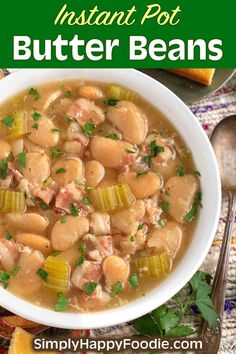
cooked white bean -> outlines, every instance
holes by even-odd
[[[93,160],[91,160],[85,163],[85,171],[86,185],[90,187],[96,187],[101,181],[104,178],[105,174],[105,170],[103,166],[100,162]]]
[[[15,242],[14,242],[11,240],[6,240],[5,238],[1,238],[3,239],[0,239],[0,263],[5,271],[10,271],[15,267],[17,258],[19,253],[16,246]]]
[[[99,187],[109,187],[107,186],[115,185],[117,182],[117,178],[118,174],[116,169],[108,168],[106,168],[105,171],[105,175],[101,182],[100,181]]]
[[[155,248],[157,252],[167,251],[171,258],[171,259],[175,258],[176,255],[181,245],[183,234],[183,230],[180,225],[174,222],[167,222],[165,226],[164,227],[160,229],[156,229],[149,234],[148,246],[150,247],[154,247]]]
[[[48,219],[38,214],[34,213],[16,214],[18,213],[8,213],[5,218],[6,222],[11,224],[11,226],[17,227],[17,230],[26,231],[24,232],[40,233],[38,234],[43,233],[46,229],[49,223]]]
[[[57,145],[59,141],[59,132],[54,130],[56,127],[51,119],[41,113],[38,113],[42,115],[41,116],[36,122],[33,118],[33,113],[30,113],[27,119],[28,139],[34,143],[40,146],[45,147],[53,147]]]
[[[44,111],[48,110],[53,103],[61,97],[63,96],[63,91],[60,89],[51,89],[43,91],[43,93],[40,97],[40,103],[42,106]]]
[[[143,142],[147,133],[147,119],[143,112],[137,107],[134,103],[126,101],[120,101],[114,106],[108,107],[107,112],[107,117],[111,122],[113,124],[121,131],[124,139],[131,143],[139,145]]]
[[[137,231],[138,226],[142,220],[145,214],[145,205],[144,201],[140,200],[137,200],[135,204],[131,207],[127,209],[123,209],[111,215],[111,225],[115,232],[122,232],[129,235],[135,235]]]
[[[147,198],[152,195],[156,193],[160,189],[161,185],[161,181],[160,177],[156,174],[152,172],[147,172],[142,174],[138,174],[135,172],[130,172],[126,173],[123,173],[118,176],[118,182],[121,183],[127,183],[130,187],[131,191],[133,192],[137,199],[140,199]]]
[[[99,100],[104,99],[104,94],[102,90],[98,87],[89,85],[84,85],[86,86],[81,86],[79,89],[79,95],[80,95],[85,98],[92,100]]]
[[[70,183],[74,182],[78,179],[82,178],[84,174],[84,165],[81,159],[73,157],[62,159],[59,160],[53,165],[52,170],[52,177],[60,187]]]
[[[91,141],[90,148],[92,156],[95,160],[99,161],[102,165],[106,167],[118,169],[119,168],[126,163],[128,158],[129,159],[131,154],[127,151],[133,151],[133,145],[125,141],[115,140],[103,137],[96,136]],[[138,155],[135,153],[130,157],[134,158]]]
[[[28,296],[33,294],[39,291],[44,285],[42,278],[36,274],[38,269],[43,267],[44,261],[44,256],[40,251],[34,250],[29,253],[22,253],[19,260],[18,265],[20,268],[19,272],[15,276],[10,279],[9,284],[9,289],[14,293],[16,293],[21,296]]]
[[[0,160],[2,159],[6,159],[9,155],[11,152],[11,148],[10,144],[9,144],[5,141],[1,139],[0,140]]]
[[[110,289],[113,288],[118,281],[124,286],[127,282],[129,275],[130,270],[129,263],[120,257],[116,256],[109,256],[104,259],[103,264],[102,266],[105,279],[106,286]]]
[[[36,250],[38,250],[44,253],[48,253],[51,250],[50,245],[50,240],[49,240],[45,237],[44,236],[33,233],[19,233],[15,235],[15,240],[24,245]]]
[[[24,140],[22,139],[17,139],[19,140],[12,141],[11,144],[11,150],[14,157],[16,156],[23,151],[24,147]]]
[[[192,175],[185,175],[181,177],[177,176],[171,177],[167,182],[165,186],[166,192],[164,198],[169,204],[169,208],[168,212],[177,222],[181,223],[185,222],[184,218],[190,210],[194,201],[195,195],[199,188],[199,184],[197,179]]]
[[[176,159],[169,159],[166,165],[158,165],[154,166],[155,171],[161,175],[164,179],[166,181],[172,176],[176,174],[176,169],[182,165],[181,162],[182,161],[178,158],[174,158]]]
[[[48,156],[44,153],[41,153],[34,152],[30,153],[26,153],[25,158],[26,163],[25,168],[21,168],[21,171],[24,176],[29,182],[35,186],[41,186],[45,180],[49,177],[50,173],[50,165]]]
[[[68,249],[73,246],[75,242],[76,242],[84,235],[89,231],[89,222],[87,218],[82,216],[76,217],[70,216],[69,215],[64,223],[63,224],[60,220],[55,223],[52,229],[51,234],[51,239],[52,245],[54,249],[60,251],[64,251]]]

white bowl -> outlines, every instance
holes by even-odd
[[[179,291],[191,278],[201,265],[208,252],[215,235],[220,212],[221,194],[220,180],[217,163],[210,143],[204,131],[196,118],[180,99],[160,83],[142,73],[132,69],[25,69],[14,73],[0,81],[0,103],[23,90],[49,81],[61,79],[86,79],[119,83],[137,92],[160,110],[176,128],[192,152],[197,169],[201,172],[201,185],[203,197],[203,208],[200,213],[199,220],[191,242],[183,257],[173,272],[160,284],[144,297],[138,299],[120,307],[99,312],[94,312],[86,314],[74,313],[60,313],[34,305],[12,294],[0,287],[0,304],[7,309],[21,316],[36,322],[51,326],[72,329],[100,328],[121,323],[132,320],[145,314],[164,303]]]

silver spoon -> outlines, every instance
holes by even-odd
[[[216,271],[213,283],[212,300],[219,315],[218,328],[215,332],[209,329],[206,320],[201,327],[201,334],[205,340],[205,349],[204,354],[217,354],[219,348],[221,337],[221,327],[224,308],[225,292],[226,288],[229,254],[233,228],[236,211],[236,115],[232,115],[222,120],[215,128],[212,134],[211,139],[218,163],[220,171],[222,186],[228,197],[229,204],[228,205],[228,211],[226,224],[224,232],[222,245]]]

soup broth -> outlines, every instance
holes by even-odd
[[[136,94],[120,86],[95,82],[71,80],[52,82],[31,88],[0,105],[0,282],[3,287],[30,302],[59,311],[95,311],[124,304],[149,292],[172,271],[183,255],[192,237],[197,219],[197,210],[201,203],[199,173],[196,169],[190,152],[173,126],[152,104]]]

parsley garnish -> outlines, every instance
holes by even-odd
[[[82,254],[76,261],[76,265],[79,266],[83,264],[84,262],[84,257]]]
[[[14,121],[14,119],[10,116],[8,116],[4,118],[1,120],[1,123],[5,125],[10,128],[12,128]]]
[[[43,201],[42,200],[39,204],[41,208],[41,209],[46,210],[50,209],[49,208],[49,206]]]
[[[210,327],[215,330],[217,327],[217,320],[218,316],[212,302],[211,297],[212,288],[210,287],[211,276],[206,273],[198,271],[192,278],[188,284],[189,289],[183,299],[183,294],[174,296],[172,300],[178,308],[175,310],[171,307],[163,305],[156,309],[151,313],[133,321],[133,326],[140,334],[150,336],[162,336],[175,337],[188,336],[196,332],[192,327],[182,324],[182,320],[189,311],[191,310],[192,306],[196,306],[205,320],[209,323]]]
[[[162,229],[165,225],[165,221],[162,219],[161,218],[158,222],[158,224]]]
[[[26,166],[26,156],[25,152],[22,152],[18,154],[18,163],[20,167],[25,168]]]
[[[39,112],[34,112],[32,116],[34,121],[37,121],[41,118],[41,114],[37,113]]]
[[[194,174],[200,177],[201,177],[201,173],[197,170],[193,172],[195,173]]]
[[[66,223],[67,219],[67,215],[63,215],[60,219],[60,222],[63,223],[61,224]]]
[[[143,229],[143,224],[139,224],[137,230],[138,231]]]
[[[85,183],[79,179],[76,179],[75,182],[76,185],[83,186],[85,185]]]
[[[161,203],[161,207],[164,212],[167,212],[168,211],[170,206],[168,202],[166,200],[162,200]]]
[[[13,237],[13,235],[9,232],[7,232],[5,237],[6,237],[7,240],[11,240]]]
[[[40,97],[40,95],[38,91],[36,90],[38,89],[32,88],[29,90],[29,94],[33,96],[35,101],[37,101]]]
[[[63,295],[64,294],[60,292],[60,293],[57,294],[57,303],[55,305],[55,311],[59,312],[67,309],[68,305],[68,299]]]
[[[155,140],[154,140],[150,143],[150,147],[154,157],[156,157],[158,153],[164,152],[164,148],[163,146],[159,146],[157,145]]]
[[[122,292],[123,286],[122,288],[122,283],[119,281],[117,282],[116,283],[113,290],[110,294],[111,297],[114,297],[118,295]]]
[[[143,160],[146,164],[147,162],[147,164],[150,169],[151,165],[151,158],[153,158],[149,155],[145,156],[144,155]]]
[[[82,127],[82,131],[83,129],[84,134],[88,136],[92,134],[93,130],[95,129],[95,125],[92,123],[87,123]]]
[[[56,174],[61,174],[66,172],[65,168],[60,168],[56,170]]]
[[[36,273],[39,277],[40,276],[46,283],[48,277],[48,273],[44,270],[45,269],[39,268]]]
[[[136,177],[139,177],[144,176],[148,174],[148,172],[137,172],[136,175]]]
[[[73,118],[67,116],[66,120],[67,118],[67,123],[70,124],[73,122]]]
[[[71,97],[72,95],[71,91],[69,90],[67,90],[65,94],[66,97]]]
[[[78,210],[75,204],[72,203],[71,206],[71,215],[75,217],[77,217],[79,215]]]
[[[56,149],[52,149],[51,152],[51,158],[54,159],[58,157],[63,154],[58,148],[54,148]]]
[[[4,180],[7,178],[8,170],[8,161],[6,159],[2,159],[1,161],[0,159],[0,178]]]
[[[117,134],[115,133],[110,134],[106,135],[106,139],[107,138],[115,140],[118,140],[119,138]]]
[[[32,128],[38,130],[38,126],[39,128],[38,123],[34,123],[32,126]]]
[[[185,167],[181,166],[177,168],[176,171],[177,174],[182,177],[183,175],[184,177],[185,171]]]
[[[83,204],[87,205],[91,205],[91,201],[87,198],[85,196],[82,200]]]
[[[5,290],[7,288],[9,284],[8,285],[8,281],[9,281],[11,277],[15,276],[20,270],[20,267],[18,266],[14,268],[9,272],[1,271],[0,269],[0,283],[2,283]]]
[[[131,277],[129,279],[129,284],[131,285],[132,289],[137,289],[138,287],[138,277],[137,273],[133,273]]]
[[[135,238],[134,235],[131,235],[130,238],[130,242],[135,242]]]
[[[91,295],[97,287],[98,284],[94,282],[89,282],[84,284],[84,290],[88,293],[86,294]]]
[[[86,248],[86,245],[83,243],[81,243],[78,248],[81,253],[85,253],[84,252]]]
[[[185,215],[184,219],[186,222],[190,222],[196,214],[197,210],[197,206],[194,204],[193,204],[189,212]]]
[[[119,100],[113,99],[108,99],[110,98],[104,100],[104,104],[110,106],[115,106]]]

